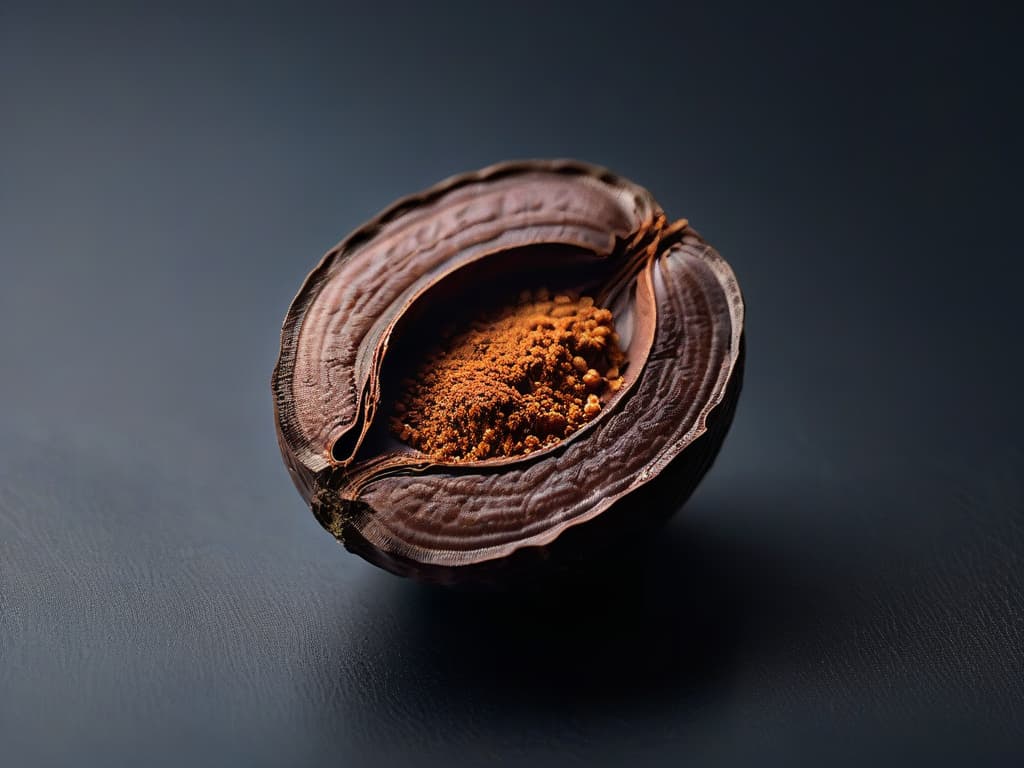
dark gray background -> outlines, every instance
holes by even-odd
[[[858,4],[748,8],[724,3],[490,7],[490,3],[308,7],[0,3],[0,760],[4,765],[328,765],[749,764],[809,758],[1010,756],[1024,733],[1024,493],[1019,355],[1021,154],[1019,12],[928,4],[876,13]],[[624,564],[620,586],[545,598],[480,597],[436,591],[388,576],[345,552],[319,528],[289,483],[275,445],[268,383],[281,319],[302,278],[331,244],[392,200],[449,175],[510,157],[572,156],[603,164],[649,187],[672,215],[688,217],[733,264],[748,299],[748,368],[737,420],[716,467],[650,553],[647,569]]]

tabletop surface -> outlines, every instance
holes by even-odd
[[[3,4],[0,8],[0,743],[3,765],[741,765],[906,755],[1007,760],[1024,745],[1024,479],[1020,325],[1020,11],[987,8],[826,11],[820,3],[770,8],[516,4],[317,5]],[[715,467],[640,563],[609,561],[615,584],[529,596],[450,593],[394,578],[341,549],[318,525],[289,482],[275,443],[269,384],[282,316],[305,274],[338,239],[393,200],[449,175],[509,158],[570,156],[602,164],[648,187],[672,216],[687,216],[733,265],[747,299],[747,378],[734,425]]]

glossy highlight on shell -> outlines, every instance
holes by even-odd
[[[331,249],[306,280],[286,315],[272,384],[279,443],[292,479],[320,522],[350,550],[395,573],[441,583],[500,583],[535,576],[590,559],[660,522],[685,501],[710,466],[730,425],[742,379],[744,306],[738,284],[728,264],[683,220],[670,221],[648,191],[599,167],[572,161],[526,161],[501,164],[452,178],[420,194],[400,200]],[[393,431],[402,382],[419,369],[424,345],[436,339],[443,322],[468,323],[454,308],[498,309],[509,296],[541,287],[573,296],[589,295],[613,310],[616,340],[621,337],[626,374],[579,429],[523,455],[505,455],[455,462],[421,452],[397,439]]]

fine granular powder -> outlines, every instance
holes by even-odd
[[[566,294],[551,295],[546,289],[521,294],[517,304],[477,319],[462,334],[442,333],[442,345],[430,352],[414,378],[404,381],[391,423],[393,434],[434,459],[459,462],[528,454],[564,439],[598,414],[610,395],[623,385],[624,357],[609,309],[595,307],[592,297]]]

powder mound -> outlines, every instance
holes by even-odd
[[[469,329],[459,334],[442,333],[442,345],[430,352],[414,379],[405,380],[391,423],[392,432],[403,441],[435,459],[456,462],[527,454],[563,440],[598,414],[610,395],[623,385],[620,369],[625,360],[609,309],[595,307],[592,297],[561,294],[552,297],[546,289],[520,294],[519,303],[473,321]]]

